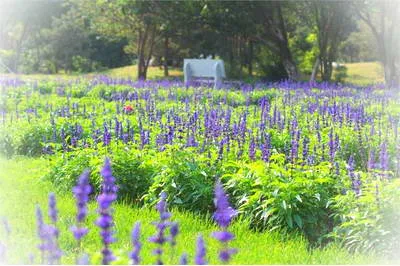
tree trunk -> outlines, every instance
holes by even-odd
[[[138,58],[137,76],[138,80],[145,80],[147,77],[147,69],[145,57],[145,50],[148,38],[149,28],[147,24],[143,32],[142,30],[139,30],[138,39],[138,48],[137,52]]]
[[[384,70],[385,81],[386,85],[390,88],[399,88],[400,84],[400,79],[399,75],[400,75],[399,71],[396,67],[395,62],[391,60],[392,62],[384,64],[383,66]]]
[[[310,82],[314,82],[316,78],[316,76],[320,62],[320,61],[319,57],[317,57],[314,64],[310,78]]]
[[[328,60],[329,59],[320,60],[322,65],[321,77],[323,81],[330,81],[332,74],[332,61]]]
[[[280,55],[281,61],[290,80],[297,80],[299,77],[297,67],[292,57],[290,50],[289,51],[288,45],[283,45],[285,46],[280,46]]]
[[[253,61],[253,43],[250,39],[249,43],[249,47],[248,62],[248,68],[249,76],[252,77],[253,75],[253,63],[252,65]]]
[[[168,62],[169,56],[168,57],[169,43],[169,37],[167,36],[165,36],[164,45],[164,76],[167,77],[169,76],[168,66]]]

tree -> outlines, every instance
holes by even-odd
[[[384,70],[385,82],[389,87],[400,87],[400,57],[398,52],[400,49],[400,2],[398,1],[380,0],[382,1],[366,1],[353,3],[353,6],[358,15],[370,28],[375,38],[377,45],[379,58]]]
[[[333,69],[332,64],[337,58],[340,45],[349,35],[354,29],[354,23],[351,18],[352,15],[348,3],[339,1],[315,1],[311,2],[314,15],[315,23],[317,30],[319,54],[318,57],[318,61],[320,65],[321,78],[325,81],[330,81]]]
[[[9,1],[5,0],[0,2],[0,50],[8,50],[10,55],[8,66],[15,72],[19,72],[23,55],[27,48],[43,26],[51,24],[51,14],[57,15],[61,4],[53,1],[29,2],[21,0]]]
[[[289,2],[273,1],[271,2],[255,2],[253,11],[255,23],[261,23],[262,28],[259,29],[255,37],[270,48],[272,52],[278,54],[287,74],[289,79],[296,80],[299,78],[298,68],[289,48],[289,44],[287,19],[285,18],[284,13],[289,8]]]
[[[95,1],[87,0],[74,2],[79,8],[82,14],[87,14],[90,18],[91,26],[100,33],[112,38],[127,38],[128,44],[124,50],[131,54],[135,54],[137,58],[137,75],[138,79],[146,79],[148,66],[149,66],[155,44],[160,38],[160,27],[161,23],[160,16],[160,7],[156,1],[146,1],[124,0],[120,1],[114,0],[109,1],[99,0]]]

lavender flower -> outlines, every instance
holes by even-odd
[[[380,152],[380,167],[382,171],[387,171],[388,169],[389,162],[388,158],[387,147],[387,143],[384,141],[380,146],[381,151]]]
[[[179,265],[187,265],[188,263],[187,253],[183,253],[180,258],[179,263]]]
[[[104,128],[103,139],[103,144],[104,146],[108,146],[110,144],[111,140],[111,135],[109,131],[108,130],[107,126],[105,124]]]
[[[179,228],[178,223],[174,222],[170,227],[170,240],[171,246],[175,246],[176,244],[176,236],[177,236],[179,232]]]
[[[227,228],[233,218],[239,213],[231,207],[230,207],[227,195],[225,194],[224,190],[220,181],[218,180],[216,184],[214,192],[215,192],[215,196],[214,203],[216,207],[216,210],[213,216],[214,219],[220,227],[225,228]]]
[[[249,150],[249,157],[251,160],[255,160],[255,152],[256,154],[255,148],[256,146],[255,141],[253,136],[250,141]]]
[[[369,152],[367,167],[368,170],[373,170],[375,167],[375,162],[374,160],[375,156],[375,152],[373,148],[371,148],[371,150]]]
[[[205,265],[207,264],[206,257],[206,250],[204,241],[202,236],[200,234],[197,239],[196,247],[195,264],[198,265]]]
[[[355,174],[355,177],[352,181],[352,189],[358,197],[361,193],[361,183],[362,185],[361,181],[360,176],[359,174]]]
[[[36,214],[37,226],[38,236],[40,240],[38,247],[41,252],[41,257],[42,263],[45,263],[45,258],[47,258],[47,264],[59,264],[59,260],[61,257],[62,253],[58,246],[57,240],[58,234],[58,229],[53,225],[49,225],[44,223],[43,219],[43,215],[41,210],[38,205],[36,208]]]
[[[306,162],[308,157],[309,147],[309,139],[306,135],[303,139],[303,147],[302,154],[303,166]]]
[[[77,185],[73,188],[73,192],[76,200],[77,212],[76,218],[78,225],[70,228],[76,240],[81,241],[79,240],[88,233],[88,229],[79,225],[83,222],[87,215],[88,210],[87,207],[87,203],[89,200],[89,194],[91,193],[92,189],[89,183],[89,170],[84,170],[84,171],[79,178]]]
[[[156,264],[161,265],[163,264],[162,260],[163,248],[164,243],[169,239],[165,236],[165,230],[170,226],[170,222],[168,221],[171,216],[171,213],[167,212],[167,202],[166,204],[167,194],[164,192],[162,192],[160,201],[157,203],[156,208],[160,215],[160,220],[156,222],[153,222],[157,230],[157,233],[153,236],[149,238],[149,241],[158,245],[158,246],[153,252],[157,257],[157,259]]]
[[[46,238],[44,234],[44,226],[43,215],[41,210],[39,206],[36,206],[36,216],[37,228],[38,236],[40,240],[40,244],[38,246],[39,251],[40,249],[41,255],[42,263],[44,263],[44,259],[45,245]]]
[[[237,211],[232,208],[229,204],[228,196],[226,195],[224,190],[220,181],[218,180],[215,187],[215,197],[214,201],[216,208],[216,210],[213,216],[214,219],[217,223],[223,230],[221,231],[213,232],[211,235],[221,243],[221,248],[219,252],[219,256],[220,260],[224,263],[229,262],[233,254],[237,253],[237,250],[228,247],[228,242],[234,239],[234,235],[226,230],[229,225],[231,221],[238,213]]]
[[[132,261],[134,265],[138,265],[140,262],[140,258],[139,256],[141,248],[140,237],[140,222],[135,223],[135,224],[131,234],[132,243],[133,247],[133,251],[131,252],[129,256]]]
[[[118,188],[115,184],[115,179],[112,175],[112,171],[110,163],[110,160],[106,157],[104,165],[101,171],[101,175],[103,176],[102,192],[97,199],[99,206],[98,212],[101,216],[97,219],[96,223],[101,229],[100,236],[101,234],[103,245],[102,253],[103,255],[102,264],[108,264],[115,259],[110,249],[109,250],[109,245],[115,241],[113,237],[113,232],[111,231],[113,224],[112,210],[110,207],[112,203],[116,200],[117,196],[116,191],[117,193]]]
[[[85,253],[86,254],[83,254],[79,259],[78,257],[77,264],[78,265],[90,265],[90,262],[89,255]]]
[[[328,142],[329,148],[330,162],[333,164],[335,156],[335,152],[336,146],[333,132],[333,128],[332,127],[329,133],[329,144]]]

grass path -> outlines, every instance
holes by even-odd
[[[52,189],[52,185],[41,181],[40,177],[45,173],[48,163],[45,159],[33,159],[20,157],[12,160],[0,159],[0,217],[6,217],[11,227],[11,233],[7,238],[4,228],[0,225],[0,242],[7,247],[3,263],[23,264],[29,263],[29,254],[34,254],[36,264],[40,263],[36,249],[38,242],[36,235],[35,204],[42,206],[45,215],[47,211],[47,195]],[[360,264],[377,263],[375,258],[364,255],[352,255],[335,245],[331,245],[324,249],[317,249],[309,250],[306,241],[299,237],[292,236],[285,239],[283,234],[275,233],[258,233],[250,231],[245,221],[236,221],[230,229],[235,233],[236,238],[231,245],[239,249],[239,253],[235,255],[232,263],[239,264]],[[130,206],[126,204],[120,203],[114,205],[116,221],[115,227],[117,242],[111,247],[118,258],[115,264],[128,264],[127,255],[130,249],[129,237],[132,226],[138,219],[142,222],[143,258],[143,263],[153,264],[155,259],[151,252],[154,246],[145,240],[154,233],[154,227],[149,223],[157,219],[157,214],[152,210]],[[210,237],[210,233],[216,229],[212,222],[205,217],[200,217],[193,214],[172,210],[173,215],[172,219],[179,222],[181,232],[177,240],[178,244],[175,252],[166,251],[165,262],[171,264],[176,263],[181,253],[186,251],[189,256],[189,261],[192,262],[195,251],[195,240],[199,232],[203,234],[207,247],[207,253],[211,263],[216,264],[218,246],[215,240]],[[77,248],[69,230],[74,221],[75,209],[72,194],[57,195],[60,218],[59,224],[60,230],[60,245],[64,252],[63,263],[74,264]],[[90,231],[83,241],[83,251],[90,253],[91,263],[99,263],[101,244],[98,235],[98,229],[92,224],[96,218],[96,205],[93,201],[90,206],[90,213],[87,223],[90,227]]]

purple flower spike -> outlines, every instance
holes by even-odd
[[[87,203],[89,200],[89,194],[91,193],[92,189],[89,183],[89,171],[85,170],[80,176],[76,186],[72,189],[76,200],[77,212],[76,218],[78,225],[71,227],[71,231],[72,231],[75,239],[79,241],[83,237],[88,233],[88,229],[83,227],[78,226],[83,222],[87,215],[88,210],[87,207]]]
[[[232,233],[224,231],[221,231],[217,232],[213,232],[212,235],[214,238],[221,242],[228,242],[234,239],[234,235]]]
[[[226,263],[227,261],[228,263],[231,258],[231,256],[237,253],[237,249],[232,248],[228,248],[224,250],[222,250],[219,254],[219,258],[222,262]]]
[[[179,265],[187,265],[188,263],[188,258],[186,253],[183,253],[180,258],[179,263]]]
[[[227,195],[225,194],[224,190],[220,181],[217,181],[215,188],[215,197],[214,202],[216,207],[216,211],[213,216],[214,220],[216,221],[218,225],[224,228],[228,227],[232,219],[233,218],[239,213],[231,207],[230,207]]]
[[[234,235],[226,230],[229,225],[231,221],[238,213],[237,211],[232,208],[229,204],[229,200],[227,195],[226,195],[224,190],[220,181],[218,180],[215,187],[215,198],[214,203],[215,201],[216,211],[213,217],[214,219],[223,230],[223,231],[212,232],[212,236],[216,239],[221,243],[221,248],[219,252],[220,261],[224,263],[228,262],[233,254],[237,253],[237,250],[228,247],[228,242],[234,239]]]
[[[77,261],[77,265],[90,265],[90,261],[89,256],[88,254],[83,254]]]
[[[41,242],[38,246],[38,247],[41,251],[42,255],[42,259],[43,260],[44,255],[44,249],[43,251],[44,243],[45,239],[43,233],[44,224],[43,219],[43,215],[40,207],[38,206],[36,206],[36,216],[37,228],[38,236]],[[42,261],[42,263],[44,262]]]
[[[164,263],[162,261],[163,247],[164,243],[168,241],[172,237],[166,237],[165,234],[166,229],[172,224],[168,221],[171,216],[171,213],[167,212],[167,204],[166,200],[167,198],[167,194],[163,191],[160,195],[160,201],[157,203],[156,208],[160,215],[160,220],[152,223],[155,225],[155,226],[157,230],[156,234],[152,236],[148,239],[149,241],[158,245],[158,246],[154,251],[153,249],[153,254],[157,256],[157,259],[156,264],[160,265]],[[176,235],[177,233],[177,228],[172,230],[176,230]]]
[[[204,241],[202,236],[200,234],[197,239],[196,247],[195,264],[198,265],[205,265],[207,264],[206,257],[206,250]]]
[[[72,226],[70,229],[72,232],[75,239],[79,241],[82,238],[86,235],[87,235],[88,231],[88,229],[83,227]]]
[[[46,263],[45,260],[47,257],[47,264],[59,264],[59,260],[62,255],[62,253],[58,246],[57,240],[58,236],[58,229],[53,225],[45,224],[43,220],[43,215],[41,210],[38,205],[36,208],[36,215],[38,235],[40,240],[40,243],[37,248],[41,251],[41,255],[42,263]]]
[[[49,207],[48,214],[54,224],[55,222],[56,224],[57,220],[58,211],[56,207],[56,202],[55,195],[54,193],[50,193],[49,196]]]
[[[101,175],[103,176],[102,192],[97,199],[99,207],[98,212],[101,216],[97,219],[96,223],[101,229],[100,234],[102,238],[103,246],[102,252],[103,256],[102,264],[108,265],[111,261],[116,260],[108,246],[115,241],[112,230],[113,225],[112,210],[110,207],[112,203],[116,200],[118,187],[115,184],[115,179],[112,175],[112,172],[110,160],[106,157],[104,165],[101,171]]]
[[[140,258],[139,256],[141,248],[140,237],[140,222],[136,222],[131,234],[132,243],[133,247],[133,250],[130,254],[130,259],[132,259],[132,263],[137,266],[140,262]]]
[[[176,244],[176,236],[177,236],[179,232],[179,228],[178,223],[174,222],[174,224],[173,222],[170,228],[170,240],[171,246],[175,246]]]

